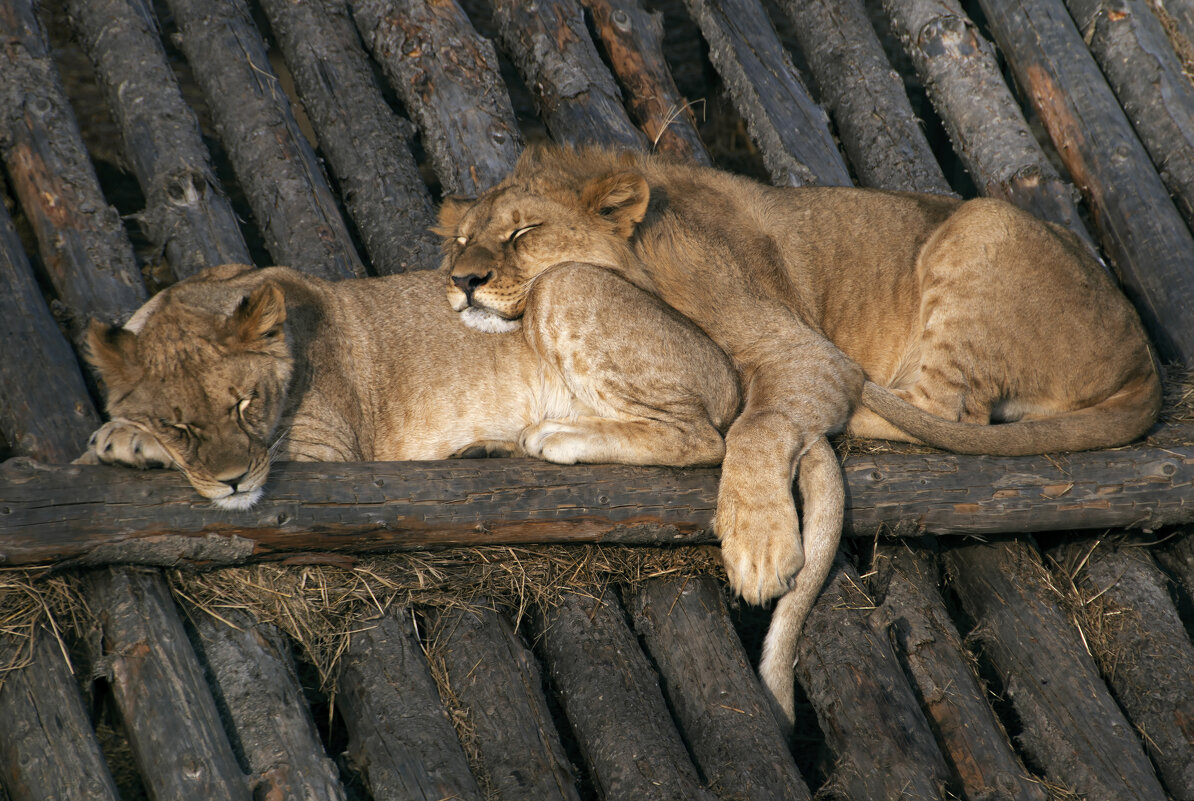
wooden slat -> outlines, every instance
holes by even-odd
[[[979,0],[990,27],[1018,82],[1045,124],[1063,162],[1088,201],[1102,242],[1116,263],[1122,281],[1164,359],[1194,364],[1194,324],[1189,324],[1188,309],[1194,307],[1194,240],[1176,208],[1061,0]]]
[[[530,460],[496,459],[399,463],[278,463],[271,476],[266,499],[249,512],[223,511],[200,499],[178,473],[99,466],[49,466],[15,459],[0,466],[0,550],[7,565],[25,565],[56,561],[227,564],[297,552],[340,550],[388,550],[433,546],[544,542],[709,543],[718,470],[600,466],[561,466]],[[1113,527],[1150,530],[1192,520],[1187,490],[1194,479],[1194,446],[1139,447],[1071,454],[1059,462],[1056,457],[972,457],[944,454],[877,454],[851,457],[844,467],[847,484],[846,534],[865,538],[881,534],[984,534]]]
[[[37,238],[42,265],[71,319],[72,337],[78,334],[87,317],[101,314],[114,319],[137,308],[147,295],[117,212],[105,200],[53,62],[44,31],[29,0],[5,0],[0,6],[0,38],[6,43],[0,54],[0,147],[14,191]],[[79,269],[80,263],[90,263],[90,269]]]
[[[385,102],[344,0],[314,0],[298,3],[287,0],[265,0],[261,4],[294,80],[305,111],[319,140],[320,149],[336,179],[341,199],[353,218],[375,272],[387,274],[439,266],[439,240],[428,229],[434,219],[431,200],[405,139],[413,132],[413,125],[398,118]]]
[[[1064,543],[1050,552],[1079,590],[1079,600],[1088,604],[1085,615],[1086,640],[1117,700],[1137,730],[1144,733],[1143,742],[1170,796],[1185,801],[1194,798],[1194,683],[1194,648],[1170,596],[1165,575],[1159,570],[1148,549],[1133,545],[1118,548],[1098,541]]]
[[[321,165],[295,119],[291,105],[270,63],[265,45],[243,0],[169,0],[168,4],[180,32],[180,46],[205,97],[219,135],[274,262],[332,279],[365,274]]]
[[[157,21],[147,0],[70,0],[68,9],[73,31],[90,58],[121,136],[122,151],[146,198],[146,207],[139,216],[147,236],[164,254],[177,277],[185,277],[213,264],[252,262],[233,211],[214,174],[210,157],[201,137],[197,116],[186,103],[160,40]]]
[[[551,680],[601,798],[643,801],[712,801],[714,795],[703,786],[668,712],[656,678],[625,620],[625,611],[609,589],[597,598],[566,593],[556,607],[547,611],[539,624],[538,638]]]
[[[839,563],[830,575],[825,588],[806,621],[797,650],[796,676],[807,695],[835,758],[830,784],[840,788],[847,798],[943,799],[949,771],[916,698],[886,637],[881,637],[868,618],[874,602],[864,593],[862,582],[854,568]]]
[[[851,166],[860,184],[879,188],[953,194],[905,94],[902,79],[892,70],[860,0],[784,0],[783,4],[822,101],[833,120]]]
[[[496,52],[491,42],[476,33],[456,0],[351,0],[355,20],[364,40],[422,133],[423,145],[447,194],[475,195],[499,181],[511,169],[523,143],[504,84],[500,79]]]
[[[709,45],[709,57],[719,72],[750,132],[759,147],[773,183],[780,185],[851,185],[851,179],[847,168],[830,135],[826,115],[812,100],[792,64],[759,0],[728,0],[724,3],[705,0],[684,0]]]
[[[636,629],[661,676],[671,708],[695,760],[711,789],[722,797],[745,801],[793,801],[810,799],[809,789],[798,771],[768,701],[728,617],[720,588],[714,579],[701,577],[692,579],[656,578],[645,582],[628,603]]]
[[[975,623],[974,636],[1002,682],[1004,692],[1014,706],[1023,728],[1018,738],[1028,757],[1041,767],[1047,779],[1087,798],[1163,801],[1166,796],[1132,728],[1102,682],[1076,631],[1059,610],[1057,594],[1046,583],[1045,570],[1035,549],[1026,542],[1010,541],[996,544],[959,546],[944,552],[953,585],[967,613]]]
[[[692,108],[676,87],[664,58],[661,13],[645,11],[638,0],[581,0],[590,12],[602,46],[611,68],[624,90],[626,105],[631,115],[646,134],[654,150],[682,159],[711,165],[711,159],[698,133]]]
[[[482,796],[440,698],[406,609],[395,608],[356,631],[342,659],[338,681],[337,702],[350,736],[348,756],[363,774],[374,799],[411,799],[415,801],[480,801]]]

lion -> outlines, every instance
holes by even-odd
[[[599,267],[562,264],[538,282],[527,300],[521,332],[484,335],[460,324],[442,302],[440,278],[434,271],[328,283],[284,267],[257,269],[238,264],[211,268],[160,291],[120,327],[91,322],[84,353],[103,383],[109,420],[93,434],[85,461],[179,468],[198,493],[223,510],[249,509],[262,497],[272,460],[330,461],[429,460],[484,452],[533,456],[557,463],[604,462],[682,466],[717,465],[724,454],[723,434],[739,407],[740,391],[729,360],[697,327],[654,298]]]
[[[727,432],[715,523],[730,584],[748,602],[760,603],[796,588],[781,600],[760,671],[773,691],[790,667],[801,625],[830,568],[840,535],[841,473],[824,437],[844,430],[856,436],[917,442],[961,453],[1015,455],[1112,447],[1139,437],[1154,423],[1161,404],[1161,382],[1148,340],[1135,310],[1078,238],[1005,202],[841,187],[777,188],[711,168],[676,163],[655,155],[540,146],[528,149],[508,177],[476,199],[445,199],[436,229],[445,241],[443,268],[450,307],[477,330],[510,330],[522,318],[535,286],[561,262],[580,261],[601,266],[657,297],[698,325],[732,359],[744,392],[744,407]],[[799,464],[806,526],[803,544],[790,486]],[[779,706],[791,709],[790,686]]]

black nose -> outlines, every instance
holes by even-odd
[[[453,284],[458,288],[465,293],[467,298],[471,299],[476,288],[485,284],[493,278],[494,272],[490,271],[484,275],[473,274],[461,275],[452,275],[451,279]]]

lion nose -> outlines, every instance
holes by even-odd
[[[494,277],[494,271],[490,271],[483,275],[477,274],[452,275],[451,279],[453,284],[465,294],[467,298],[471,301],[474,291],[479,287],[487,283]]]
[[[217,480],[231,488],[235,492],[238,490],[239,486],[245,479],[248,473],[247,469],[233,468],[221,473],[216,476]]]

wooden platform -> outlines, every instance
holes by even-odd
[[[0,0],[0,435],[0,512],[0,664],[0,787],[8,799],[561,799],[1194,799],[1194,454],[1188,412],[1176,413],[1146,441],[1124,450],[1019,461],[854,450],[846,456],[851,539],[808,624],[797,664],[800,725],[787,740],[770,717],[752,668],[768,613],[729,603],[706,544],[716,471],[564,468],[519,460],[415,465],[279,465],[264,505],[215,521],[177,474],[68,466],[101,418],[71,344],[89,316],[121,320],[159,285],[220,262],[284,263],[330,278],[435,267],[439,245],[427,231],[438,194],[477,192],[499,179],[531,138],[649,147],[785,184],[845,184],[1005,197],[1076,231],[1101,250],[1135,302],[1173,374],[1194,364],[1194,89],[1178,55],[1194,58],[1194,7],[1180,1],[980,0],[961,9],[950,0],[669,0],[468,0],[159,0]],[[442,508],[461,486],[497,487],[466,510]],[[468,546],[423,559],[363,553]],[[476,581],[478,570],[504,574],[502,583]]]

